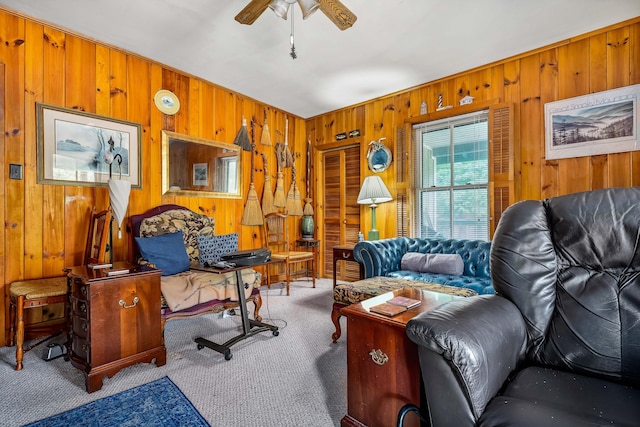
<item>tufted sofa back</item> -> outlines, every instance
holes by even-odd
[[[464,265],[464,271],[463,275],[490,279],[490,242],[475,240],[464,240],[446,239],[448,240],[432,239],[406,238],[407,244],[407,252],[433,253],[452,254],[459,254],[462,258]]]
[[[365,277],[384,276],[389,272],[400,270],[402,256],[408,252],[455,254],[460,254],[464,263],[464,275],[485,279],[491,279],[489,258],[491,242],[474,240],[459,240],[451,239],[445,240],[402,237],[397,237],[374,241],[359,242],[354,249],[355,258],[365,266]]]
[[[527,357],[535,363],[602,377],[614,381],[621,381],[640,386],[640,187],[599,190],[562,196],[541,201],[525,201],[514,204],[505,211],[495,233],[491,253],[491,274],[496,292],[512,301],[518,307],[526,321],[528,337]]]

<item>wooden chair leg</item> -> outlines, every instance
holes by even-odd
[[[17,297],[16,310],[16,366],[16,370],[23,370],[23,362],[22,364],[24,353],[23,347],[24,341],[24,306],[25,296],[21,295]]]
[[[290,263],[288,262],[286,262],[286,295],[289,296],[290,294]]]
[[[265,265],[265,269],[264,269],[266,274],[267,288],[270,289],[271,289],[270,271],[269,265]]]
[[[10,326],[8,341],[8,346],[11,347],[15,345],[16,323],[16,301],[10,301],[9,312],[9,323],[10,321],[9,328]]]
[[[313,288],[316,288],[316,255],[314,251],[314,254],[312,262],[311,274],[312,278]]]

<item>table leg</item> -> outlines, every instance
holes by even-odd
[[[215,343],[202,337],[198,337],[194,340],[197,344],[198,350],[206,347],[223,354],[226,360],[230,360],[232,356],[230,347],[238,342],[243,340],[258,333],[270,330],[274,336],[278,336],[279,332],[277,326],[264,323],[253,320],[248,317],[248,311],[246,305],[246,299],[244,291],[244,287],[242,279],[241,270],[236,270],[236,278],[239,302],[239,307],[241,315],[243,328],[243,332],[222,344]]]

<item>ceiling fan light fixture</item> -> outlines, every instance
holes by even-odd
[[[287,20],[287,14],[291,3],[286,1],[287,0],[275,0],[269,4],[269,8],[272,9],[275,14],[280,18]]]
[[[303,19],[307,19],[310,16],[319,8],[320,4],[318,1],[314,0],[298,0],[298,3],[302,12],[302,15]]]

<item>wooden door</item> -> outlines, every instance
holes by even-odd
[[[357,198],[360,188],[360,149],[359,144],[334,150],[327,151],[322,154],[322,200],[324,209],[322,246],[324,254],[323,272],[325,276],[331,276],[333,272],[333,255],[332,251],[334,246],[355,245],[360,227],[360,207],[357,203]],[[337,266],[337,278],[343,280],[354,281],[359,279],[359,270],[357,264],[340,262]]]

